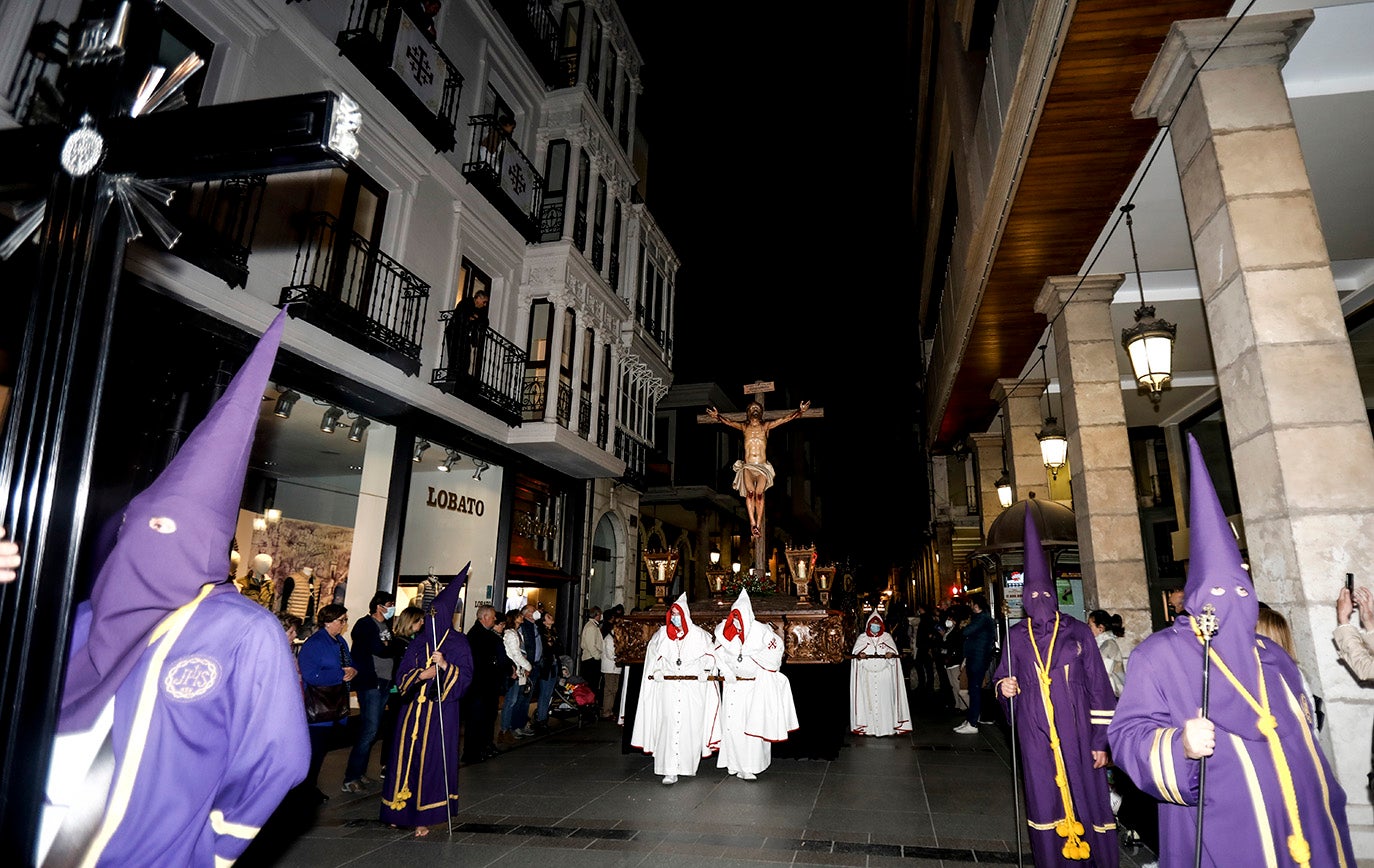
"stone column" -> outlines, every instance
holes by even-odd
[[[1035,310],[1051,319],[1065,426],[1068,435],[1074,510],[1087,611],[1099,608],[1121,614],[1133,644],[1152,630],[1141,530],[1118,365],[1118,335],[1111,321],[1110,305],[1124,274],[1048,277],[1036,301]]]
[[[995,484],[1003,469],[1003,438],[1000,433],[990,434],[972,434],[969,438],[976,452],[978,469],[977,478],[981,506],[980,517],[983,540],[986,541],[991,523],[1002,514],[1003,509],[998,499]]]
[[[1349,818],[1357,855],[1374,854],[1374,819],[1364,785],[1369,762],[1370,696],[1335,659],[1333,602],[1347,570],[1368,584],[1374,557],[1374,445],[1324,239],[1280,70],[1313,16],[1309,10],[1244,17],[1216,54],[1211,53],[1234,21],[1215,19],[1175,23],[1135,104],[1134,115],[1169,123],[1225,414],[1253,574],[1259,597],[1289,618],[1300,664],[1314,693],[1324,697],[1328,715],[1322,738],[1333,741],[1332,763],[1350,800]]]
[[[1013,487],[1013,501],[1025,499],[1032,491],[1037,498],[1049,500],[1048,472],[1043,462],[1036,433],[1042,428],[1044,421],[1042,395],[1048,384],[1045,379],[1017,379],[998,379],[990,395],[1001,407],[1005,428],[1009,431],[1008,446],[1008,468]]]

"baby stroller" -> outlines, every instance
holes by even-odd
[[[597,703],[594,691],[581,677],[576,674],[571,656],[562,655],[557,658],[559,676],[555,685],[548,713],[560,719],[576,718],[579,727],[587,723],[595,723],[597,716]]]

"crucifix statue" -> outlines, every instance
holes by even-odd
[[[0,595],[0,629],[11,641],[0,664],[0,791],[8,794],[7,810],[0,812],[0,836],[9,853],[32,854],[47,770],[76,593],[77,558],[83,536],[95,434],[110,347],[110,328],[127,244],[149,227],[166,246],[176,242],[177,232],[159,212],[176,184],[262,173],[296,172],[345,165],[355,153],[356,107],[339,94],[318,93],[171,111],[177,87],[202,66],[193,56],[171,72],[155,65],[161,30],[154,0],[84,0],[70,31],[72,47],[57,86],[62,98],[61,122],[0,131],[0,196],[21,203],[25,218],[0,248],[0,255],[11,255],[34,230],[40,233],[14,399],[0,442],[0,523],[22,546],[24,557],[15,580]]]
[[[774,389],[772,382],[756,382],[745,387],[745,394],[758,396],[753,399],[744,413],[720,413],[716,407],[709,407],[706,413],[698,417],[698,422],[723,424],[741,431],[744,436],[744,458],[735,462],[732,468],[736,474],[732,485],[745,499],[754,542],[756,567],[762,565],[765,546],[762,530],[765,518],[764,507],[764,492],[774,484],[775,470],[767,458],[766,450],[769,432],[778,426],[798,418],[818,418],[824,415],[822,409],[810,409],[810,401],[802,401],[797,409],[784,411],[764,411],[761,394]]]

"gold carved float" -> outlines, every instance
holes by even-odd
[[[751,597],[756,620],[767,623],[785,640],[784,662],[794,664],[843,662],[856,637],[855,619],[845,613],[804,602],[790,596]],[[666,608],[655,608],[627,614],[612,625],[618,666],[643,663],[647,642],[665,622]],[[692,601],[689,606],[694,625],[710,634],[728,616],[733,600]]]

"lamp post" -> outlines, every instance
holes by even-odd
[[[1155,307],[1146,304],[1134,236],[1131,212],[1135,206],[1127,203],[1120,210],[1125,214],[1141,305],[1135,312],[1135,325],[1122,331],[1122,344],[1128,355],[1137,384],[1146,390],[1154,408],[1158,413],[1162,390],[1171,382],[1172,351],[1178,326],[1155,316]]]
[[[994,483],[999,503],[1003,509],[1009,508],[1012,504],[1013,500],[1013,493],[1008,471],[1003,467],[1002,473]]]
[[[657,551],[646,550],[643,554],[644,561],[654,588],[656,602],[660,605],[666,606],[666,597],[676,572],[678,560],[678,554],[675,550]]]

